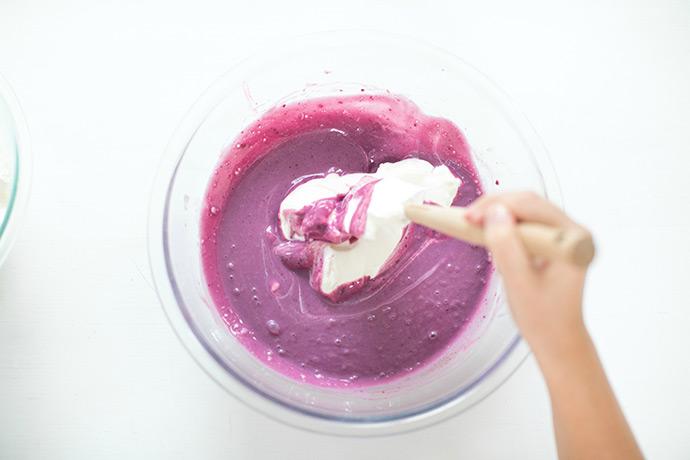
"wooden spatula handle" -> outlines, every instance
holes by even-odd
[[[564,260],[585,267],[590,263],[594,255],[594,245],[590,234],[585,229],[565,229],[537,223],[522,222],[517,225],[518,231],[525,247],[530,254],[546,258]],[[485,245],[483,227],[472,224],[465,219],[466,209],[459,207],[446,208],[430,205],[407,205],[404,212],[411,221],[428,227],[453,237],[479,245]]]

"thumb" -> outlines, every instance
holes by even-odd
[[[530,259],[518,234],[515,217],[509,209],[503,204],[495,204],[488,209],[484,219],[484,234],[485,242],[491,252],[498,269],[507,284],[519,283],[531,273]]]

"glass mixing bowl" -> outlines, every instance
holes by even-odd
[[[527,356],[528,350],[510,316],[498,275],[493,272],[478,314],[487,318],[473,323],[438,361],[403,378],[366,388],[350,389],[322,388],[294,381],[263,365],[238,343],[221,319],[206,288],[200,257],[199,221],[207,184],[219,159],[242,129],[272,106],[290,101],[332,94],[336,92],[385,91],[412,99],[425,113],[453,120],[466,136],[485,192],[530,189],[560,205],[559,187],[544,148],[526,119],[499,89],[473,67],[441,49],[400,36],[371,32],[335,32],[304,37],[272,47],[240,63],[214,83],[190,110],[175,133],[159,169],[151,201],[149,225],[149,256],[154,279],[163,307],[178,336],[202,368],[237,399],[274,418],[313,431],[350,435],[372,435],[396,433],[425,426],[461,412],[497,388]]]
[[[27,207],[29,194],[31,175],[31,159],[28,132],[20,106],[8,83],[0,76],[0,266],[4,262],[15,240]]]

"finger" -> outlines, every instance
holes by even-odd
[[[468,208],[467,218],[470,222],[481,225],[489,208],[500,203],[507,207],[512,211],[519,221],[536,222],[566,228],[579,228],[580,226],[569,218],[564,212],[544,198],[531,191],[524,191],[522,192],[513,192],[491,195],[484,195]]]
[[[484,234],[485,242],[493,255],[493,259],[506,284],[507,285],[522,285],[529,280],[533,273],[533,269],[530,258],[517,232],[515,217],[505,205],[499,203],[488,209],[484,221]]]

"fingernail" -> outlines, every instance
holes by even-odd
[[[501,204],[498,204],[493,206],[489,209],[485,219],[489,224],[503,224],[511,222],[512,220],[511,214],[506,206]]]
[[[477,224],[481,219],[481,213],[477,210],[468,210],[465,215],[465,219],[470,222],[473,223]]]

